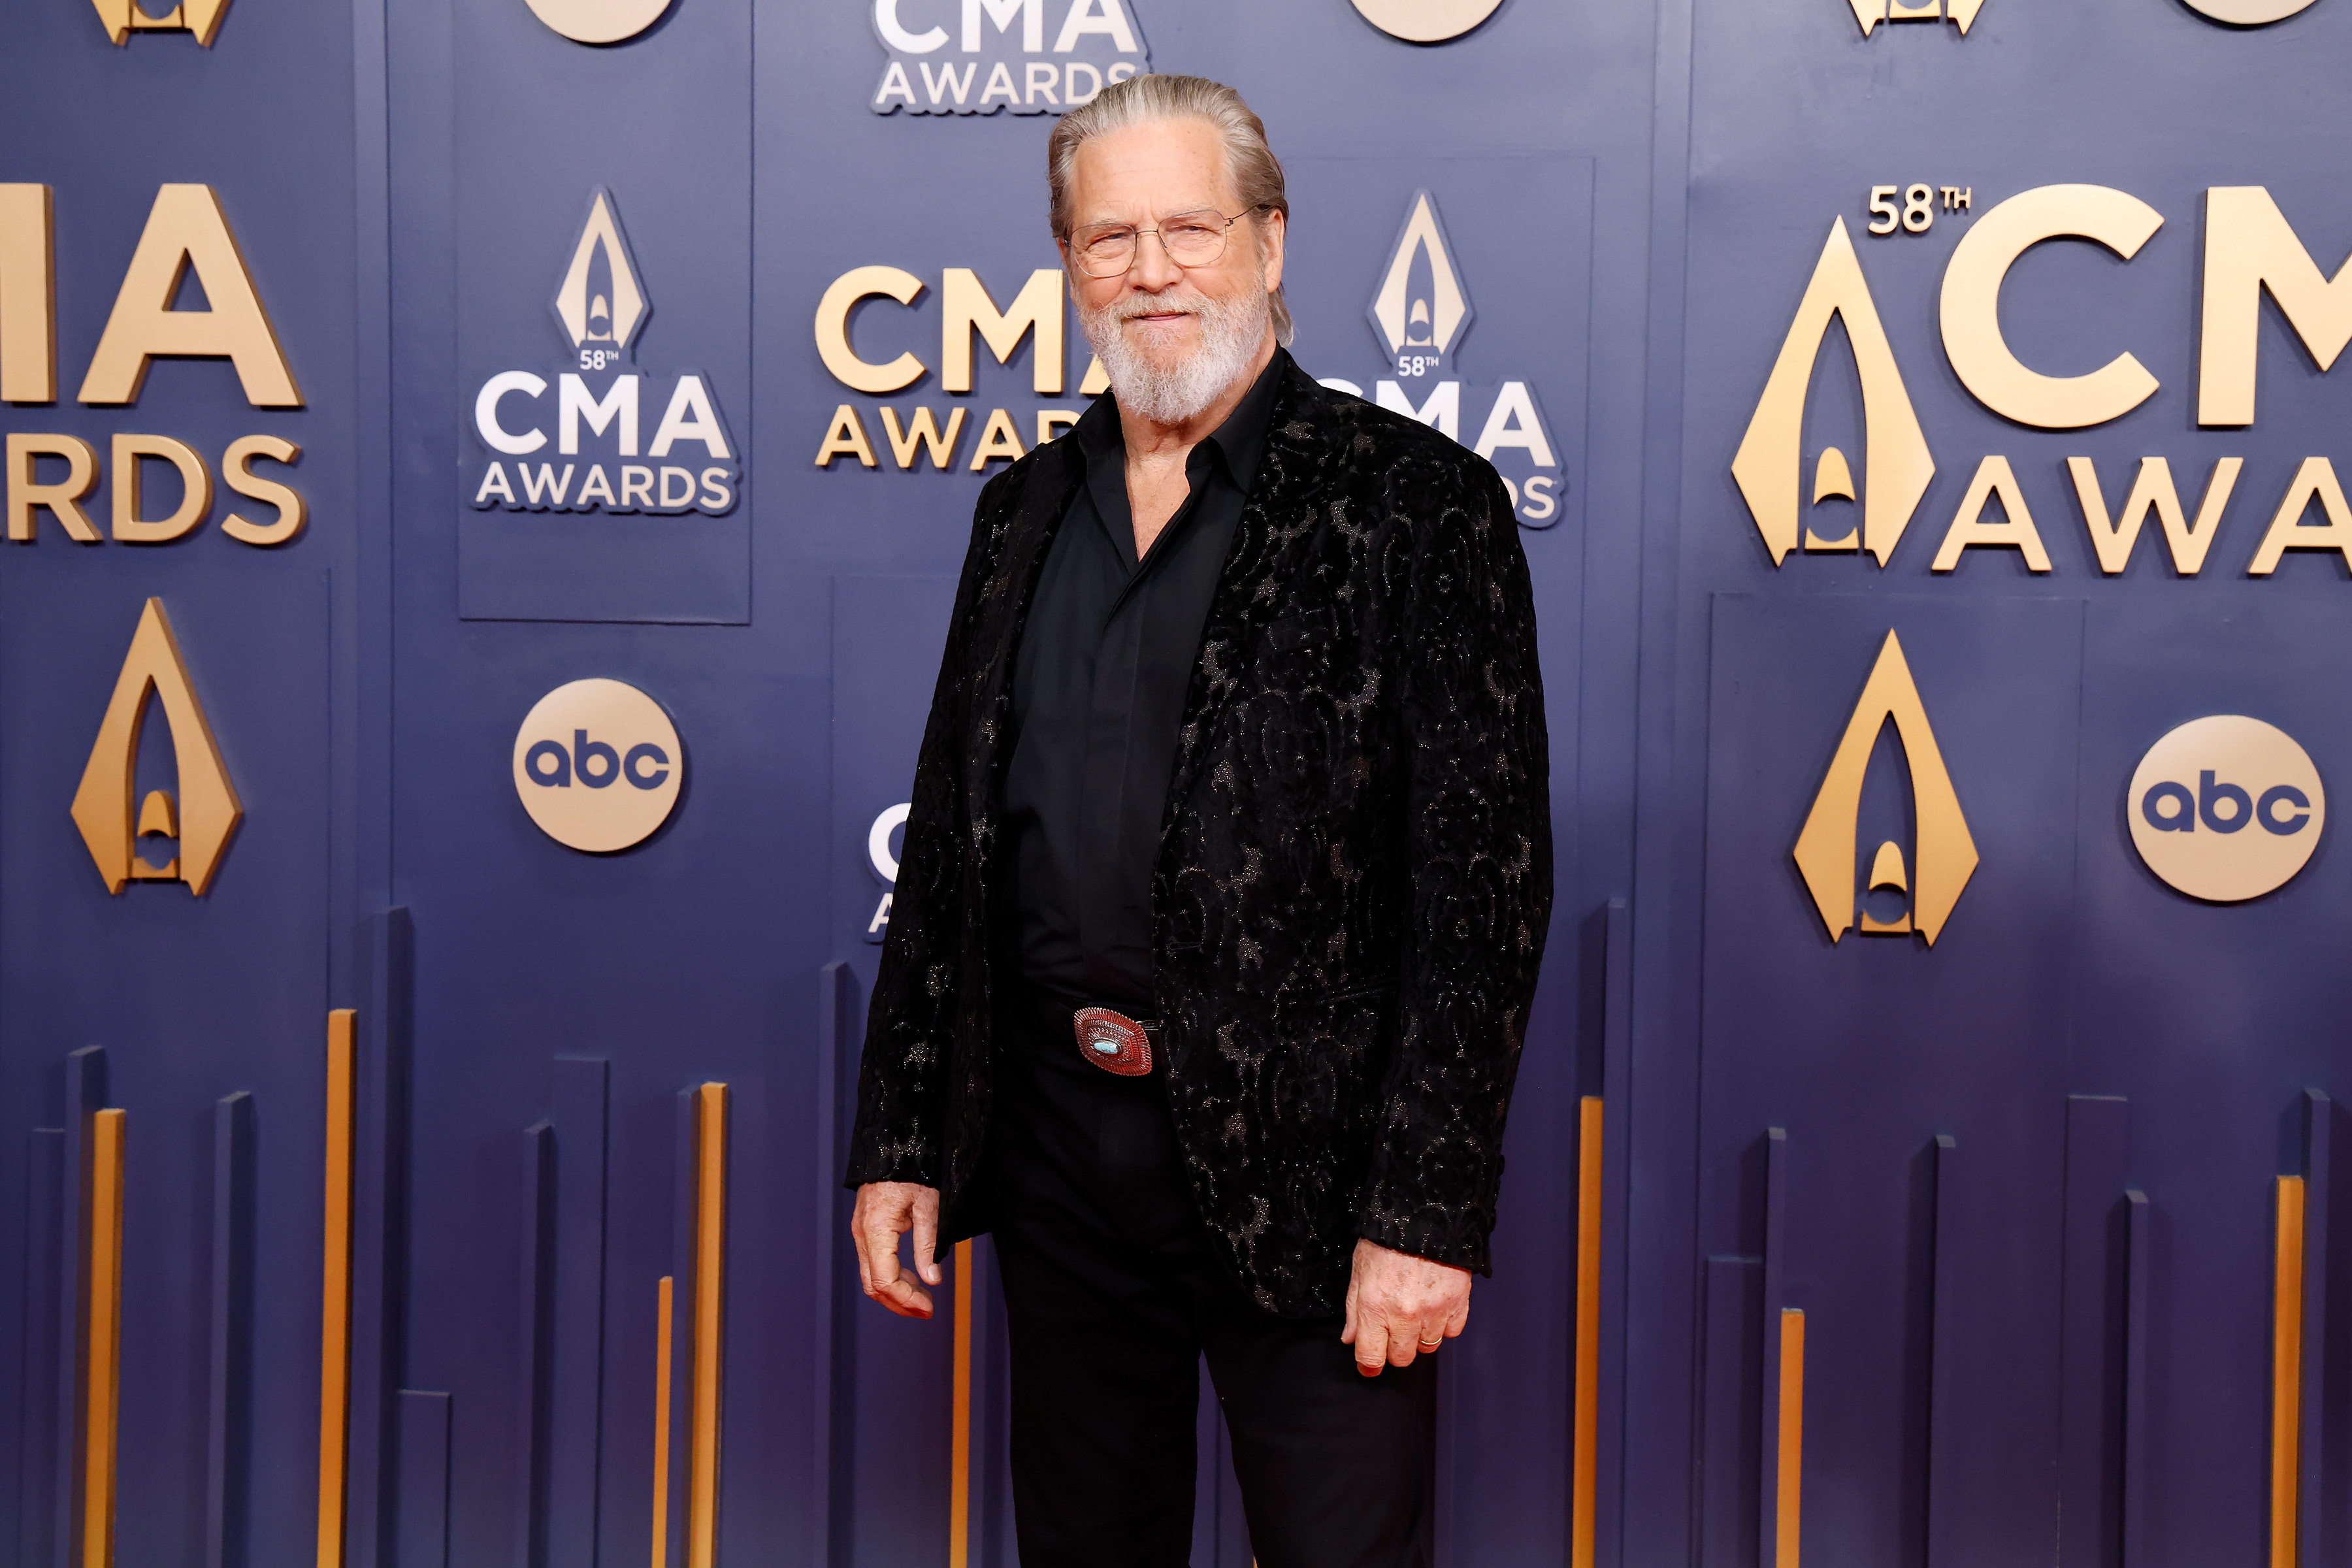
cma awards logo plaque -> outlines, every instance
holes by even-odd
[[[1106,87],[1150,69],[1148,49],[1126,0],[871,0],[871,24],[887,58],[868,107],[876,113],[975,115],[1008,110],[1016,115],[1057,114],[1087,102]]]
[[[196,897],[205,894],[244,815],[161,600],[151,597],[144,605],[71,806],[71,816],[110,896],[133,881],[183,882]],[[140,739],[152,696],[169,729],[177,792],[157,788],[138,798],[136,778]],[[154,850],[170,858],[159,865],[141,851]]]
[[[1388,362],[1371,387],[1371,399],[1377,405],[1421,421],[1475,450],[1501,472],[1520,525],[1532,529],[1547,528],[1559,521],[1565,484],[1552,436],[1528,379],[1506,380],[1495,385],[1467,383],[1458,374],[1455,355],[1476,315],[1433,192],[1413,192],[1367,310],[1367,320]],[[1360,383],[1327,377],[1322,384],[1360,396],[1366,395]]]
[[[635,369],[635,345],[654,310],[609,189],[593,190],[589,208],[551,303],[551,314],[572,359],[552,379],[526,369],[494,374],[478,389],[471,410],[473,427],[483,449],[465,478],[474,509],[584,513],[722,516],[735,507],[742,472],[712,388],[699,372],[648,374]]]

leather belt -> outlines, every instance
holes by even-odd
[[[1162,1027],[1157,1020],[1135,1020],[1108,1007],[1091,1006],[1075,1010],[1073,1023],[1080,1056],[1098,1068],[1122,1077],[1147,1076],[1152,1069],[1153,1046]]]

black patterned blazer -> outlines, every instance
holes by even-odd
[[[1489,464],[1430,427],[1322,387],[1293,365],[1276,393],[1263,453],[1216,587],[1189,688],[1152,883],[1153,985],[1174,1121],[1202,1215],[1257,1303],[1289,1317],[1333,1314],[1342,1306],[1356,1237],[1485,1273],[1503,1159],[1503,1131],[1553,897],[1547,741],[1529,577],[1505,487]],[[914,1181],[943,1189],[947,1241],[987,1226],[975,1183],[992,1104],[992,961],[1011,914],[1009,847],[1002,818],[1015,648],[1048,546],[1084,474],[1076,441],[1041,446],[983,489],[919,762],[886,946],[869,1014],[847,1181]]]

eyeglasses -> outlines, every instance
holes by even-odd
[[[1141,236],[1157,235],[1168,258],[1181,267],[1196,268],[1215,264],[1225,251],[1231,226],[1267,206],[1263,203],[1230,217],[1213,208],[1183,213],[1163,218],[1157,228],[1140,228],[1128,224],[1097,224],[1076,228],[1066,241],[1080,270],[1089,277],[1104,279],[1122,276],[1133,267]]]

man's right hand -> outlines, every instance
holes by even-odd
[[[934,1310],[931,1297],[916,1280],[937,1287],[944,1276],[935,1258],[941,1196],[938,1189],[915,1183],[884,1182],[863,1184],[857,1190],[850,1226],[865,1294],[899,1316],[928,1320]],[[911,1275],[902,1268],[899,1258],[899,1237],[912,1230],[914,1268]]]

